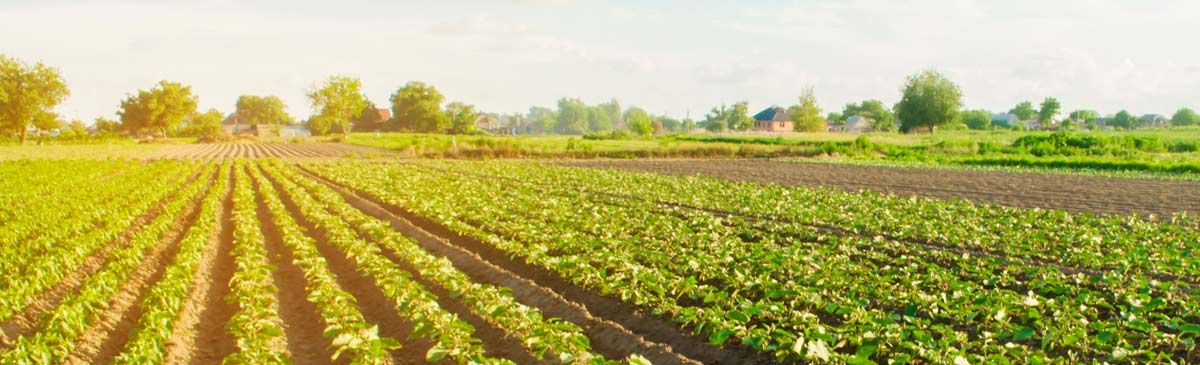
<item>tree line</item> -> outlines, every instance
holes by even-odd
[[[363,95],[361,79],[334,75],[305,91],[313,114],[303,122],[315,135],[356,131],[389,131],[466,134],[477,133],[477,122],[490,119],[493,132],[525,134],[536,133],[579,135],[643,135],[689,132],[700,129],[714,132],[751,130],[755,126],[746,101],[714,107],[699,121],[656,115],[635,106],[624,109],[616,99],[590,106],[578,98],[561,98],[554,108],[534,106],[526,113],[503,114],[481,113],[475,106],[460,101],[446,102],[446,97],[433,86],[415,80],[400,87],[389,96],[390,108],[382,109]],[[785,109],[797,132],[822,132],[858,117],[876,131],[931,132],[937,129],[964,129],[1029,128],[1030,122],[1062,129],[1110,127],[1128,129],[1141,127],[1143,118],[1123,110],[1106,119],[1090,109],[1074,110],[1061,120],[1062,104],[1050,96],[1036,106],[1030,101],[1021,102],[1005,113],[1007,119],[997,119],[995,113],[980,109],[963,109],[962,90],[938,71],[928,70],[907,77],[900,100],[889,109],[882,101],[871,99],[846,105],[842,110],[823,114],[811,86],[803,91],[796,104]],[[277,96],[242,95],[236,100],[235,111],[228,117],[218,110],[197,111],[199,99],[188,85],[164,80],[148,88],[128,95],[120,103],[117,120],[101,117],[96,119],[91,127],[100,134],[203,136],[223,133],[222,121],[235,117],[238,124],[274,127],[297,123]],[[41,131],[59,129],[71,135],[85,136],[91,133],[82,121],[65,122],[52,110],[71,94],[58,69],[39,63],[32,64],[0,55],[0,133],[16,136],[23,144],[31,127]],[[1164,122],[1176,126],[1200,125],[1200,115],[1190,108],[1181,108]]]

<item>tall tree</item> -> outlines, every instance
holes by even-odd
[[[916,131],[926,129],[932,132],[939,126],[950,124],[956,120],[962,104],[962,93],[958,86],[936,71],[932,70],[927,70],[909,77],[903,90],[903,96],[896,106],[896,114],[901,122],[901,130],[905,132]]]
[[[858,116],[872,120],[872,129],[880,131],[894,131],[895,117],[891,110],[883,105],[882,101],[875,99],[868,99],[859,104],[853,103],[847,104],[843,109],[841,115],[845,118],[853,116]]]
[[[236,102],[236,114],[240,123],[256,126],[260,124],[274,126],[292,123],[293,119],[286,111],[286,107],[281,99],[275,96],[267,96],[241,95]]]
[[[121,128],[120,123],[116,121],[109,118],[103,117],[97,117],[93,123],[93,125],[100,133],[105,134],[112,134],[119,133]]]
[[[1109,124],[1110,125],[1117,128],[1127,129],[1133,129],[1139,122],[1138,118],[1129,112],[1125,110],[1121,110],[1114,116]]]
[[[1171,124],[1175,126],[1185,126],[1200,125],[1200,116],[1193,110],[1189,108],[1181,108],[1174,113],[1171,119]]]
[[[581,100],[572,98],[563,98],[558,101],[557,121],[556,132],[563,134],[582,134],[587,131],[587,107]]]
[[[121,119],[123,128],[132,132],[149,131],[159,131],[163,137],[167,137],[167,131],[178,127],[184,118],[195,112],[198,102],[198,97],[192,94],[191,87],[177,83],[163,80],[148,90],[139,90],[137,94],[128,96],[121,104],[121,109],[118,113]]]
[[[19,133],[20,144],[26,141],[28,126],[47,119],[52,109],[63,101],[69,94],[69,90],[57,69],[40,63],[29,65],[17,60],[0,55],[0,131]]]
[[[364,97],[361,90],[361,83],[360,79],[343,76],[331,76],[324,84],[318,87],[314,86],[307,94],[314,113],[313,117],[317,121],[319,126],[329,126],[322,132],[326,132],[336,126],[345,136],[351,129],[353,120],[357,119],[365,106]]]
[[[468,134],[475,132],[475,121],[479,118],[479,114],[473,105],[466,104],[462,102],[455,101],[446,106],[446,112],[451,122],[451,129],[454,134]]]
[[[1009,113],[1015,115],[1019,120],[1023,121],[1027,121],[1031,120],[1038,113],[1033,107],[1031,102],[1027,101],[1023,101],[1015,106],[1015,107],[1009,110]]]
[[[991,127],[992,117],[991,112],[981,109],[977,109],[973,110],[965,110],[961,112],[961,120],[963,120],[969,129],[980,130],[988,129]]]
[[[743,101],[734,104],[728,109],[728,113],[725,119],[726,125],[730,130],[743,131],[749,130],[754,127],[754,119],[749,115],[748,102]]]
[[[546,107],[532,106],[529,111],[526,118],[526,121],[532,129],[534,129],[541,133],[548,133],[552,131],[557,123],[557,116],[555,110]]]
[[[600,106],[587,107],[588,130],[591,132],[604,132],[611,131],[614,126],[615,120],[609,115],[607,110]]]
[[[1068,117],[1073,120],[1083,123],[1089,123],[1095,120],[1101,118],[1098,112],[1094,110],[1086,110],[1082,109],[1080,110],[1076,110],[1071,112]]]
[[[188,120],[181,134],[185,136],[199,137],[223,134],[222,124],[221,124],[225,114],[214,108],[212,108],[203,113],[194,113]]]
[[[625,112],[624,117],[627,122],[629,130],[635,134],[642,136],[647,136],[653,133],[654,129],[653,122],[646,111],[637,107],[631,107]]]
[[[794,123],[794,129],[799,132],[822,132],[827,130],[826,120],[821,117],[821,110],[818,106],[813,87],[807,87],[803,92],[799,100],[799,104],[788,109],[790,117]]]
[[[834,111],[836,112],[831,112],[827,114],[826,119],[830,125],[845,125],[845,118],[843,113]]]
[[[1053,119],[1060,112],[1061,106],[1060,102],[1056,99],[1052,97],[1047,97],[1040,105],[1038,113],[1039,119],[1043,125],[1048,125]]]
[[[380,131],[384,129],[388,121],[381,115],[376,104],[368,99],[364,100],[365,107],[356,121],[354,126],[354,130],[359,131]]]
[[[73,120],[67,124],[67,129],[72,137],[77,138],[84,138],[89,136],[86,125],[80,120]]]
[[[619,102],[614,98],[607,102],[596,105],[608,116],[608,118],[611,122],[614,129],[621,124],[622,119],[622,108]]]
[[[392,107],[394,125],[393,129],[430,133],[442,133],[451,127],[450,119],[440,107],[445,97],[434,87],[418,81],[411,81],[390,96]]]

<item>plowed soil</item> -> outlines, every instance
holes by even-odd
[[[150,159],[200,159],[207,160],[241,158],[276,158],[299,159],[322,159],[348,157],[360,155],[379,155],[392,153],[386,150],[369,147],[336,143],[217,143],[215,144],[185,144],[165,146],[161,149],[146,156]]]
[[[1073,212],[1153,215],[1167,217],[1176,212],[1200,213],[1200,181],[1144,179],[1038,173],[867,166],[758,160],[592,160],[563,162],[567,165],[598,168],[614,168],[674,175],[697,175],[741,181],[794,185],[825,186],[850,191],[871,190],[905,196],[917,196],[941,199],[961,199],[1024,208],[1061,209]]]

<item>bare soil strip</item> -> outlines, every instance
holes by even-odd
[[[136,233],[152,220],[159,215],[169,199],[184,186],[199,178],[199,172],[190,176],[169,195],[161,199],[139,217],[116,238],[108,244],[102,246],[85,259],[79,267],[68,274],[54,287],[37,294],[22,311],[7,322],[0,325],[0,350],[6,350],[15,344],[15,340],[21,336],[28,336],[41,327],[42,317],[45,313],[57,307],[61,301],[69,294],[77,291],[87,278],[99,271],[107,261],[109,256],[113,251],[125,247]]]
[[[265,241],[268,256],[275,269],[272,273],[278,291],[279,315],[282,320],[291,360],[296,364],[349,364],[348,356],[343,356],[336,362],[332,361],[331,340],[323,335],[326,323],[319,313],[315,305],[307,300],[307,281],[302,270],[293,263],[293,254],[284,244],[259,191],[256,186],[257,215]]]
[[[343,195],[355,207],[373,216],[391,222],[394,228],[406,235],[416,238],[425,249],[451,260],[454,265],[477,281],[513,288],[513,295],[524,304],[537,307],[548,316],[556,316],[577,324],[584,328],[597,350],[617,354],[640,353],[656,357],[649,359],[655,363],[689,363],[696,361],[707,364],[733,364],[770,363],[771,359],[759,353],[730,346],[719,348],[709,345],[705,339],[684,332],[668,319],[655,317],[614,297],[600,295],[574,285],[557,274],[511,258],[507,253],[472,238],[459,235],[433,221],[414,215],[400,207],[383,202],[377,198],[304,171],[306,175],[331,187]]]
[[[380,335],[401,341],[402,347],[393,352],[393,358],[397,364],[424,363],[425,355],[435,342],[427,339],[410,340],[408,336],[413,330],[413,324],[397,312],[395,305],[371,277],[358,270],[355,263],[340,250],[329,243],[326,232],[318,229],[304,216],[294,204],[289,195],[272,179],[273,185],[281,194],[281,199],[290,213],[303,228],[308,231],[317,243],[318,250],[327,261],[328,268],[333,272],[340,287],[355,297],[357,307],[368,322],[378,325]]]
[[[212,160],[242,158],[276,158],[319,159],[337,158],[355,154],[394,154],[396,152],[380,148],[361,146],[338,143],[320,143],[316,142],[296,143],[242,143],[195,144],[165,145],[161,150],[147,156],[148,159],[189,159]]]
[[[150,288],[162,278],[168,265],[178,252],[179,245],[187,229],[195,224],[200,212],[199,206],[205,195],[215,186],[215,173],[203,191],[188,202],[180,216],[160,239],[158,244],[148,250],[140,266],[129,276],[115,296],[111,298],[109,305],[99,316],[100,320],[95,323],[82,335],[73,352],[68,356],[67,363],[82,364],[109,364],[121,351],[142,314],[141,304]]]
[[[235,268],[231,254],[233,237],[232,210],[232,190],[223,191],[222,207],[217,217],[219,228],[214,231],[202,255],[202,260],[194,276],[188,298],[174,327],[174,337],[167,344],[167,354],[166,363],[177,364],[184,363],[217,364],[227,355],[237,350],[234,338],[225,331],[228,321],[236,311],[236,307],[224,299],[229,291],[229,283]],[[234,175],[229,174],[229,186],[233,187]]]
[[[871,190],[905,196],[919,196],[940,199],[964,199],[1022,208],[1061,209],[1074,212],[1157,215],[1165,218],[1176,212],[1200,213],[1200,181],[1122,178],[1038,173],[868,166],[759,160],[582,160],[561,163],[565,165],[599,168],[613,168],[673,175],[701,175],[732,180],[789,185],[827,186],[849,191]]]

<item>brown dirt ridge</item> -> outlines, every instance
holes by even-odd
[[[598,168],[613,168],[673,175],[699,175],[732,180],[789,185],[825,186],[850,191],[870,190],[905,196],[918,196],[939,199],[961,199],[1020,208],[1060,209],[1072,212],[1152,215],[1168,217],[1177,212],[1200,213],[1200,181],[1125,178],[1050,174],[1044,173],[988,171],[901,167],[890,167],[761,160],[582,160],[561,162],[565,165]]]

